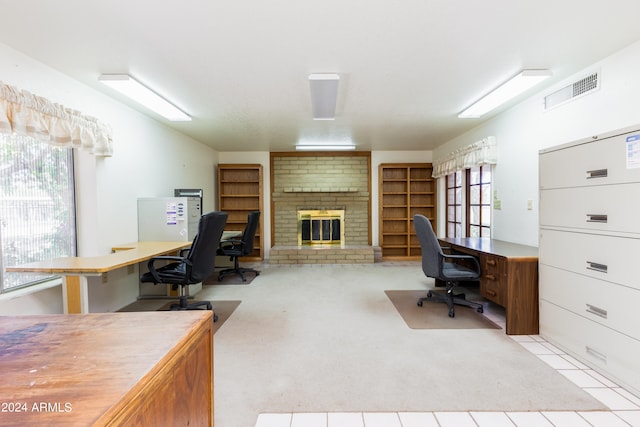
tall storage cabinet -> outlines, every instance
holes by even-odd
[[[249,212],[258,210],[262,212],[263,208],[262,189],[262,164],[218,164],[218,178],[219,210],[227,212],[228,217],[225,230],[242,232],[246,225]],[[256,233],[253,254],[245,260],[257,261],[263,259],[262,234],[263,215],[260,216],[260,224]]]
[[[640,127],[571,143],[541,151],[539,156],[540,196],[539,286],[540,298],[540,334],[546,339],[620,384],[640,394],[640,321],[637,313],[640,306],[640,283],[637,272],[638,255],[640,251]]]
[[[423,214],[430,220],[435,230],[436,223],[436,181],[432,177],[432,163],[409,163],[397,164],[379,164],[379,240],[382,251],[382,257],[388,259],[416,259],[421,257],[421,249],[415,233],[412,217],[416,214]]]

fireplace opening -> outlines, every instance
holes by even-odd
[[[344,243],[344,210],[300,210],[297,212],[298,222],[298,245],[315,245],[324,244],[339,245]]]

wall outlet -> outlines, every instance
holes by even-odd
[[[494,199],[493,204],[494,211],[495,210],[501,210],[501,200],[499,199]]]
[[[533,210],[533,200],[527,200],[527,209],[529,210]]]

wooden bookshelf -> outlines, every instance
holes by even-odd
[[[225,230],[242,232],[247,224],[247,217],[250,211],[263,211],[262,184],[262,164],[218,164],[218,180],[219,210],[229,213]],[[252,255],[243,259],[251,261],[263,260],[262,229],[263,217],[261,213],[260,224],[257,230],[254,245],[254,251]]]
[[[382,251],[382,259],[419,259],[421,255],[421,249],[415,233],[412,217],[416,214],[423,214],[431,221],[432,225],[436,230],[436,180],[432,178],[432,163],[407,163],[397,164],[379,164],[379,241]]]

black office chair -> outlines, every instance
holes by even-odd
[[[198,232],[194,239],[190,248],[181,251],[180,256],[159,256],[151,258],[148,262],[148,272],[140,277],[141,282],[171,284],[175,288],[180,287],[179,303],[171,304],[170,310],[184,310],[199,309],[204,306],[208,311],[213,309],[210,301],[200,301],[189,303],[186,291],[187,286],[201,282],[213,274],[215,266],[215,259],[217,250],[227,219],[227,212],[211,212],[202,216],[199,221]],[[156,268],[155,263],[159,261],[175,261],[161,267]],[[214,322],[218,319],[214,313]]]
[[[261,273],[255,269],[247,268],[243,268],[239,266],[239,258],[250,255],[253,251],[254,245],[254,241],[260,217],[260,211],[253,211],[248,214],[248,220],[241,239],[231,239],[220,242],[220,246],[217,252],[218,255],[229,256],[234,262],[234,268],[223,269],[219,273],[218,280],[222,281],[225,276],[231,274],[239,274],[243,281],[246,281],[245,273],[251,272],[257,276]]]
[[[422,269],[426,276],[446,282],[446,292],[440,292],[429,290],[426,297],[418,300],[417,305],[422,306],[424,301],[445,302],[449,308],[449,317],[455,317],[454,304],[472,307],[482,314],[483,310],[482,304],[466,300],[464,294],[454,294],[454,288],[461,281],[475,281],[479,279],[481,274],[479,262],[475,257],[469,255],[451,254],[445,254],[438,241],[430,222],[425,216],[418,214],[414,216],[414,225],[418,239],[420,243],[422,252]],[[459,264],[462,260],[474,268]]]

